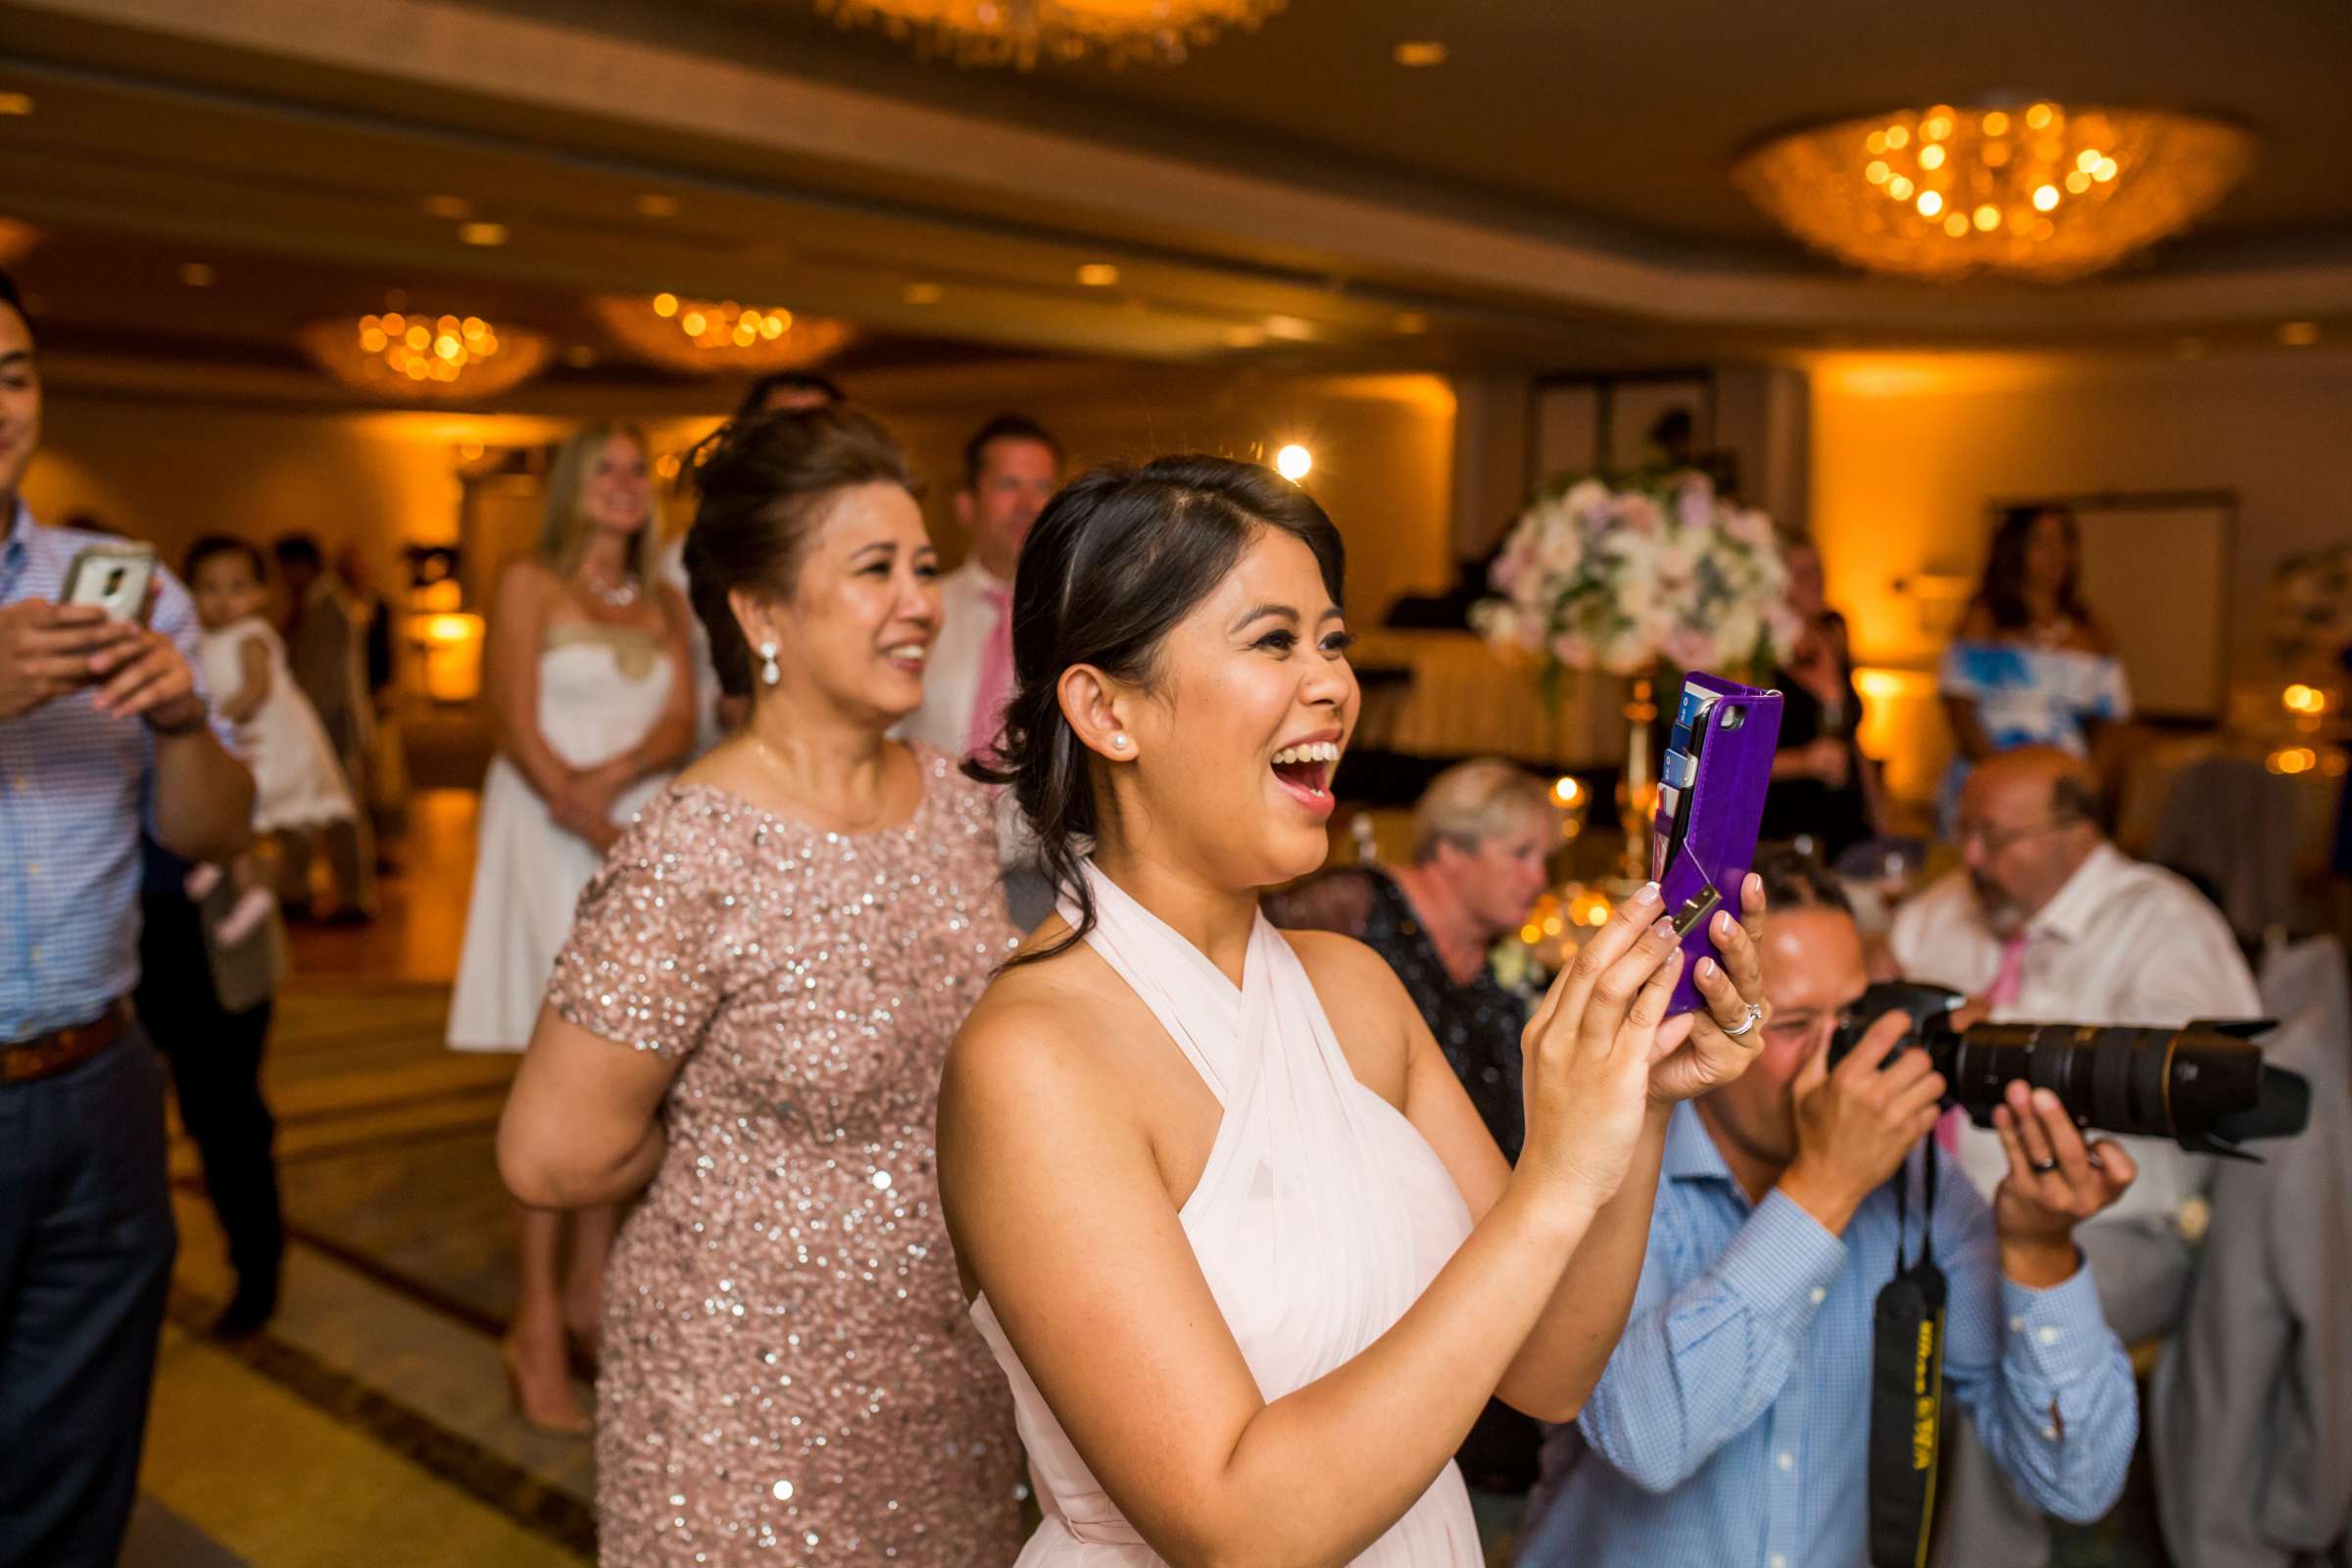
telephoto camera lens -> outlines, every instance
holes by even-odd
[[[1833,1067],[1887,1011],[1903,1011],[1912,1021],[1908,1042],[1926,1050],[1947,1085],[1945,1104],[1966,1110],[1977,1124],[1987,1127],[2009,1082],[2051,1091],[2080,1126],[2118,1134],[2171,1139],[2190,1151],[2234,1155],[2244,1141],[2299,1134],[2308,1119],[2309,1084],[2295,1072],[2269,1065],[2252,1038],[2275,1027],[2269,1020],[2200,1021],[2176,1030],[2053,1022],[1981,1023],[1955,1030],[1949,1016],[1967,999],[1942,987],[1893,981],[1873,986],[1846,1011],[1829,1052]]]

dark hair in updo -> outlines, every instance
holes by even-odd
[[[790,594],[816,525],[839,490],[878,481],[913,490],[904,451],[880,424],[861,412],[836,407],[733,420],[717,429],[690,454],[690,476],[701,499],[683,550],[692,604],[710,638],[713,664],[725,695],[742,698],[752,691],[751,653],[727,598],[737,588]]]
[[[1150,685],[1166,635],[1216,588],[1261,530],[1285,532],[1308,546],[1334,603],[1341,600],[1345,562],[1343,541],[1327,514],[1306,492],[1260,465],[1198,455],[1097,469],[1065,485],[1043,512],[1020,550],[1013,591],[1011,636],[1015,685],[995,750],[964,764],[970,777],[1010,788],[1037,840],[1047,878],[1076,902],[1080,917],[1067,937],[1012,962],[1052,957],[1082,941],[1098,921],[1081,864],[1102,825],[1090,756],[1059,709],[1058,680],[1072,665],[1089,664],[1114,679]]]

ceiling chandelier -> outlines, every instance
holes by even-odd
[[[835,319],[799,315],[781,307],[746,306],[734,301],[698,300],[666,292],[651,296],[595,296],[591,307],[612,335],[638,357],[663,367],[692,373],[760,373],[812,366],[838,352],[855,334],[851,324]]]
[[[1192,47],[1206,45],[1227,28],[1250,29],[1283,9],[1288,0],[814,0],[818,8],[844,25],[877,24],[894,39],[911,39],[921,55],[951,57],[959,65],[1034,67],[1042,57],[1068,61],[1099,54],[1114,65],[1135,62],[1173,64],[1183,61]]]
[[[1850,120],[1781,135],[1745,154],[1733,177],[1758,206],[1812,248],[1868,270],[1940,281],[1989,273],[2053,283],[2093,274],[2191,223],[2235,185],[2251,165],[2255,139],[2240,127],[2210,118],[2164,111],[2092,106],[2072,108],[2044,101],[2007,107],[1959,109],[1944,105]]]
[[[514,326],[496,327],[479,317],[389,311],[350,318],[332,318],[309,322],[298,333],[302,345],[318,365],[346,384],[391,400],[473,401],[496,396],[528,378],[545,363],[550,343],[542,334]]]

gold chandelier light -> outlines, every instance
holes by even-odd
[[[1041,58],[1072,60],[1098,54],[1115,65],[1136,62],[1176,64],[1231,27],[1248,30],[1283,9],[1288,0],[816,0],[817,8],[844,25],[876,24],[894,39],[911,40],[922,55],[951,57],[959,65],[1033,68]]]
[[[543,334],[512,325],[496,326],[479,317],[390,311],[359,317],[313,321],[301,328],[298,340],[317,364],[349,386],[396,401],[470,402],[493,397],[526,380],[544,365],[551,344]]]
[[[665,292],[651,296],[595,296],[591,307],[609,332],[635,356],[659,366],[697,374],[760,373],[810,367],[834,355],[856,335],[851,324],[836,319],[800,315],[782,307],[746,306],[734,301],[699,300]]]
[[[1750,199],[1808,246],[1871,270],[1941,281],[1987,273],[2054,283],[2096,273],[2192,223],[2240,180],[2251,165],[2255,140],[2245,130],[2218,120],[2175,112],[2093,106],[2071,108],[2046,101],[1997,108],[1901,110],[1788,133],[1751,150],[1734,169],[1734,177]]]

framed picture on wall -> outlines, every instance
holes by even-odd
[[[2079,587],[2082,599],[2111,637],[2130,682],[2135,715],[2149,720],[2203,724],[2225,717],[2230,675],[2230,606],[2238,500],[2232,491],[2216,491],[2116,492],[2001,499],[1990,504],[1992,525],[2012,506],[2063,507],[2075,514],[2082,540]]]
[[[1528,485],[1531,489],[1563,474],[1594,473],[1629,474],[1663,466],[1708,467],[1717,433],[1713,376],[1702,369],[1606,376],[1555,376],[1537,379],[1531,393]]]

